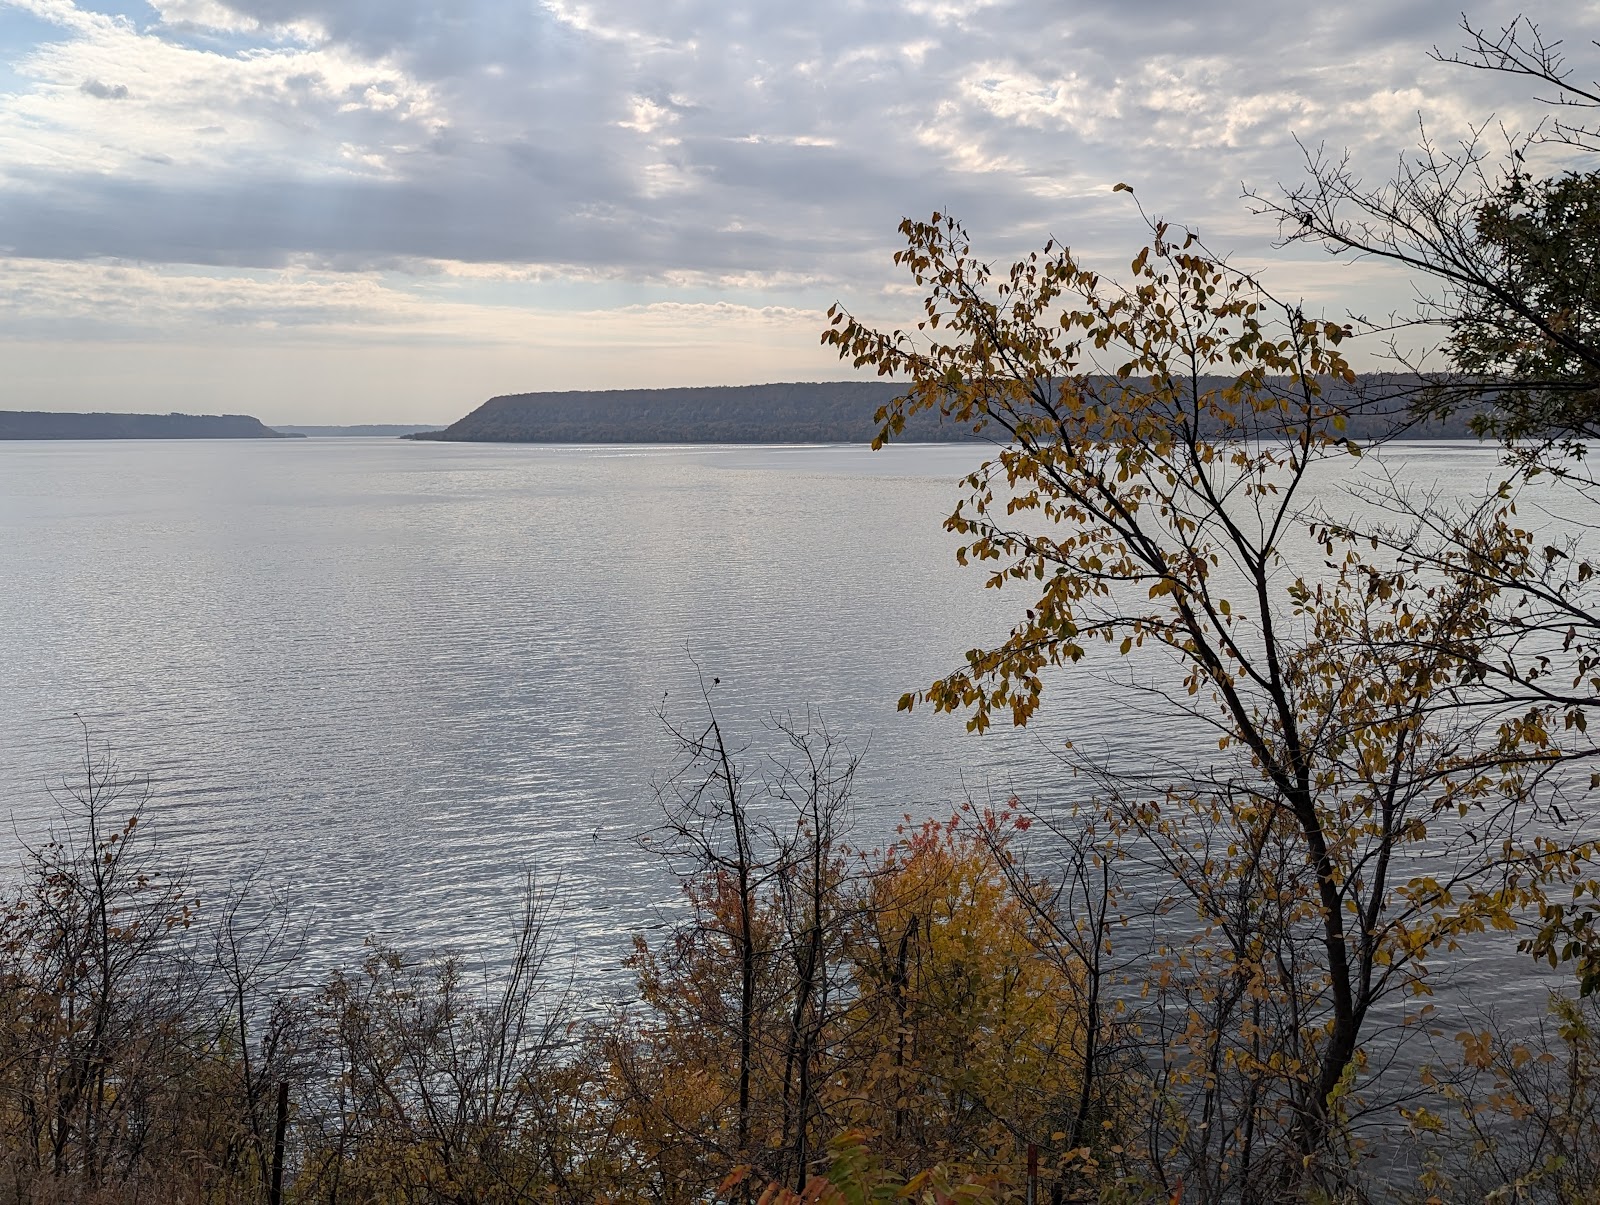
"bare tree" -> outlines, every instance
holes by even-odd
[[[169,1118],[170,1093],[190,1058],[184,1026],[203,990],[185,942],[197,905],[181,873],[170,877],[158,870],[140,825],[150,794],[147,778],[122,772],[108,754],[95,752],[86,729],[80,774],[52,791],[60,821],[45,844],[30,851],[23,888],[13,899],[4,917],[3,974],[15,1011],[3,1034],[0,1070],[20,1157],[36,1173],[75,1178],[90,1186],[126,1181],[144,1170],[143,1155]]]
[[[333,1200],[414,1199],[415,1194],[472,1205],[519,1201],[560,1184],[567,1171],[567,1154],[550,1125],[561,1110],[560,1065],[572,1026],[564,993],[553,991],[549,978],[551,896],[528,877],[504,965],[484,971],[477,983],[459,954],[416,955],[375,943],[359,975],[336,973],[319,994],[314,1007],[323,1030],[324,1089],[303,1111],[308,1153],[301,1190]]]
[[[719,681],[701,678],[696,720],[687,724],[659,712],[678,759],[661,789],[663,829],[641,839],[668,860],[687,890],[691,913],[666,947],[655,951],[640,942],[635,959],[647,1011],[631,1039],[613,1038],[613,1060],[626,1095],[659,1149],[658,1168],[689,1183],[747,1168],[756,1177],[804,1186],[833,1129],[819,1085],[837,1069],[836,1020],[847,1005],[845,944],[851,930],[854,900],[842,857],[849,796],[859,761],[815,712],[769,716],[766,725],[777,746],[751,769],[748,745],[732,746],[710,694]],[[661,1081],[667,1067],[721,1062],[731,1070],[731,1118],[724,1118],[717,1088],[698,1094]],[[741,1180],[731,1191],[746,1194],[754,1182]]]

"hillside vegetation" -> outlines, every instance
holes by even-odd
[[[90,413],[62,413],[27,411],[0,411],[0,439],[31,440],[241,438],[277,439],[297,437],[267,427],[254,417],[245,415],[131,414],[94,412]]]
[[[492,398],[443,431],[418,433],[405,438],[471,442],[590,443],[870,443],[878,433],[877,412],[904,394],[906,385],[890,381],[839,381],[714,387],[523,393]],[[1337,391],[1350,410],[1349,433],[1356,438],[1392,433],[1396,413],[1404,410],[1417,383],[1410,377],[1367,376],[1354,388]],[[972,440],[972,431],[924,411],[910,418],[897,441],[932,442]],[[1465,415],[1419,423],[1410,435],[1420,439],[1473,438]],[[1219,377],[1206,386],[1219,389],[1227,383]]]

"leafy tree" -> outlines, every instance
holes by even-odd
[[[1076,964],[1042,956],[1043,924],[1065,918],[1020,904],[994,851],[1004,847],[1003,823],[913,826],[881,854],[850,853],[840,838],[854,764],[819,720],[780,718],[770,726],[781,742],[761,776],[747,770],[710,717],[679,744],[686,771],[668,795],[668,837],[650,842],[682,857],[689,914],[668,941],[653,946],[638,939],[633,959],[642,1007],[631,1019],[603,1034],[619,1134],[635,1161],[623,1178],[662,1200],[699,1200],[708,1185],[735,1173],[735,1197],[772,1180],[804,1193],[824,1166],[825,1143],[844,1130],[872,1132],[874,1154],[905,1170],[942,1165],[1006,1191],[1021,1191],[1030,1143],[1044,1149],[1049,1165],[1066,1163],[1083,1092],[1075,1067],[1085,1048],[1085,980]],[[1085,1145],[1110,1146],[1108,1114],[1101,1109]],[[736,808],[743,818],[738,829],[724,820]],[[747,994],[740,969],[755,968]]]
[[[1493,381],[1495,409],[1485,415],[1483,427],[1511,441],[1558,431],[1590,440],[1600,434],[1600,173],[1571,173],[1534,182],[1515,174],[1502,190],[1484,199],[1474,215],[1478,251],[1499,268],[1499,287],[1462,293],[1446,350],[1455,369],[1474,381]]]
[[[1555,439],[1569,452],[1600,433],[1600,175],[1586,166],[1600,142],[1589,115],[1600,106],[1600,84],[1579,84],[1565,61],[1561,43],[1521,16],[1494,34],[1463,17],[1466,46],[1434,58],[1464,67],[1515,76],[1552,88],[1553,120],[1525,134],[1507,133],[1503,150],[1492,146],[1480,125],[1451,150],[1426,138],[1415,154],[1402,156],[1392,179],[1375,187],[1365,184],[1346,155],[1310,152],[1307,179],[1276,194],[1249,191],[1258,211],[1278,218],[1285,241],[1321,243],[1336,254],[1371,257],[1403,267],[1421,284],[1419,313],[1370,323],[1377,328],[1444,328],[1447,365],[1426,371],[1417,404],[1432,411],[1476,410],[1479,430],[1508,440]],[[1422,371],[1429,348],[1416,353],[1393,344],[1400,365]]]
[[[1477,705],[1552,713],[1565,731],[1562,751],[1569,759],[1597,752],[1585,738],[1588,712],[1600,694],[1600,608],[1592,595],[1598,566],[1586,549],[1585,531],[1595,526],[1596,479],[1587,464],[1588,442],[1600,436],[1600,182],[1591,157],[1600,150],[1600,84],[1582,82],[1567,62],[1562,43],[1522,16],[1493,31],[1463,17],[1464,46],[1434,58],[1467,69],[1511,76],[1543,88],[1548,119],[1531,131],[1506,134],[1503,150],[1491,145],[1481,125],[1448,151],[1427,138],[1380,187],[1365,186],[1345,157],[1311,154],[1307,179],[1273,197],[1251,192],[1260,211],[1276,217],[1286,240],[1320,243],[1336,254],[1373,257],[1403,267],[1416,279],[1421,300],[1416,318],[1393,323],[1444,331],[1442,367],[1422,373],[1413,403],[1423,410],[1475,412],[1478,431],[1501,439],[1510,474],[1497,495],[1455,510],[1390,487],[1379,500],[1389,518],[1345,527],[1343,535],[1383,546],[1414,575],[1478,576],[1496,593],[1475,648],[1459,649],[1461,677]],[[1600,989],[1600,914],[1583,899],[1542,908],[1532,950],[1577,966],[1583,993]],[[1515,516],[1519,497],[1548,512],[1537,537]],[[1422,369],[1429,349],[1416,356],[1394,342],[1390,349],[1403,366]],[[1565,493],[1547,492],[1551,476]]]
[[[778,1184],[770,1184],[759,1200],[759,1205],[869,1205],[876,1202],[914,1201],[934,1205],[955,1205],[959,1202],[983,1202],[1004,1199],[992,1186],[969,1178],[958,1183],[942,1168],[933,1168],[908,1177],[890,1171],[870,1147],[868,1134],[848,1130],[830,1142],[832,1161],[824,1175],[817,1175],[799,1192]],[[736,1185],[724,1183],[724,1191]]]
[[[942,1167],[1020,1191],[1029,1145],[1045,1152],[1047,1168],[1079,1162],[1074,1119],[1084,1081],[1085,1027],[1090,1024],[1085,977],[1075,963],[1042,956],[1049,925],[1064,925],[1067,919],[1048,909],[1031,912],[1010,889],[1004,862],[1010,816],[981,815],[923,824],[905,832],[866,879],[861,933],[852,948],[856,1002],[846,1020],[866,1074],[847,1095],[843,1112],[851,1126],[881,1135],[880,1149],[904,1167]],[[1107,1125],[1080,1139],[1104,1151],[1119,1136],[1109,1108],[1096,1117]]]
[[[656,949],[639,939],[630,963],[638,976],[643,1016],[603,1037],[621,1128],[638,1153],[654,1191],[671,1200],[693,1200],[737,1166],[753,1167],[763,1177],[804,1186],[832,1126],[825,1086],[839,1073],[839,1014],[845,1006],[843,953],[856,902],[843,868],[840,837],[857,762],[816,715],[774,717],[769,726],[782,745],[758,775],[742,762],[743,751],[730,745],[702,680],[703,720],[684,727],[661,718],[680,756],[662,792],[665,828],[649,845],[671,861],[684,886],[689,915],[670,944]],[[741,1181],[741,1194],[756,1185]]]
[[[1432,1098],[1403,1111],[1412,1136],[1425,1154],[1420,1185],[1432,1200],[1505,1200],[1558,1203],[1594,1201],[1600,1168],[1600,1038],[1595,1000],[1581,1001],[1552,992],[1545,1019],[1510,1025],[1493,1015],[1465,1017],[1452,1035],[1459,1052],[1424,1067],[1422,1079]]]
[[[1198,929],[1148,967],[1154,983],[1175,985],[1188,1008],[1156,1023],[1182,1107],[1164,1121],[1151,1174],[1170,1177],[1184,1161],[1218,1198],[1237,1194],[1241,1159],[1261,1185],[1329,1184],[1347,1155],[1347,1123],[1361,1108],[1367,1034],[1414,1023],[1432,955],[1485,928],[1509,929],[1556,884],[1587,877],[1590,845],[1543,828],[1536,782],[1558,753],[1548,709],[1507,713],[1456,707],[1464,666],[1485,659],[1504,580],[1464,570],[1418,575],[1310,513],[1301,502],[1310,474],[1333,472],[1360,450],[1341,433],[1357,398],[1339,391],[1354,375],[1339,350],[1350,328],[1312,320],[1206,254],[1193,237],[1156,222],[1125,286],[1103,279],[1054,242],[1000,273],[975,255],[960,224],[940,215],[901,225],[908,245],[895,258],[928,293],[915,331],[877,332],[835,307],[823,339],[856,365],[909,381],[903,398],[879,411],[881,445],[923,410],[995,441],[999,450],[969,477],[946,527],[965,538],[957,559],[987,568],[991,587],[1029,589],[1021,619],[1000,645],[968,651],[965,665],[900,701],[964,713],[977,732],[999,715],[1025,725],[1039,708],[1047,675],[1146,648],[1164,650],[1174,677],[1150,687],[1211,732],[1211,752],[1198,744],[1187,776],[1164,785],[1129,781],[1099,766],[1101,822],[1129,855],[1154,861],[1198,912]],[[1481,516],[1480,550],[1490,557],[1517,549],[1520,536],[1498,512]],[[1310,534],[1313,564],[1295,549]]]

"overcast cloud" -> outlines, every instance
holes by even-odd
[[[157,0],[147,3],[0,0],[0,353],[11,358],[4,407],[249,409],[272,421],[454,418],[491,392],[532,388],[731,382],[843,376],[816,344],[820,312],[835,298],[891,323],[914,304],[890,265],[899,218],[939,208],[962,215],[986,252],[1007,256],[1055,234],[1096,259],[1123,260],[1138,246],[1137,216],[1110,184],[1129,180],[1152,210],[1199,225],[1212,244],[1269,269],[1276,287],[1330,306],[1404,303],[1403,284],[1376,271],[1273,256],[1270,229],[1246,212],[1238,191],[1296,177],[1301,139],[1349,148],[1377,176],[1415,136],[1419,114],[1443,136],[1491,116],[1525,124],[1534,111],[1515,82],[1430,62],[1428,48],[1457,44],[1456,14],[1440,3],[1403,0],[1300,7],[1264,0],[1211,5],[1165,0],[744,4],[650,0]],[[1567,2],[1524,9],[1571,43],[1580,69],[1600,4]],[[121,364],[142,376],[115,399],[105,395]],[[1520,11],[1500,4],[1470,12],[1491,25]]]

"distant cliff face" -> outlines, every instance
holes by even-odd
[[[269,438],[295,438],[266,427],[257,418],[241,415],[220,415],[81,413],[63,413],[16,411],[0,411],[0,439],[55,439],[78,440],[102,439]]]
[[[554,443],[869,443],[879,431],[874,413],[906,390],[900,383],[871,381],[777,384],[748,386],[527,393],[494,397],[443,431],[419,433],[406,438],[429,440]],[[1361,440],[1390,434],[1416,386],[1415,378],[1365,377],[1361,403],[1342,385],[1329,386],[1330,401],[1345,393],[1352,407],[1347,433]],[[911,418],[896,442],[956,441],[971,438],[970,432],[926,411]],[[1443,421],[1429,421],[1409,429],[1406,437],[1418,439],[1470,438],[1466,414]],[[1215,390],[1231,383],[1221,378],[1205,378],[1200,387]]]

